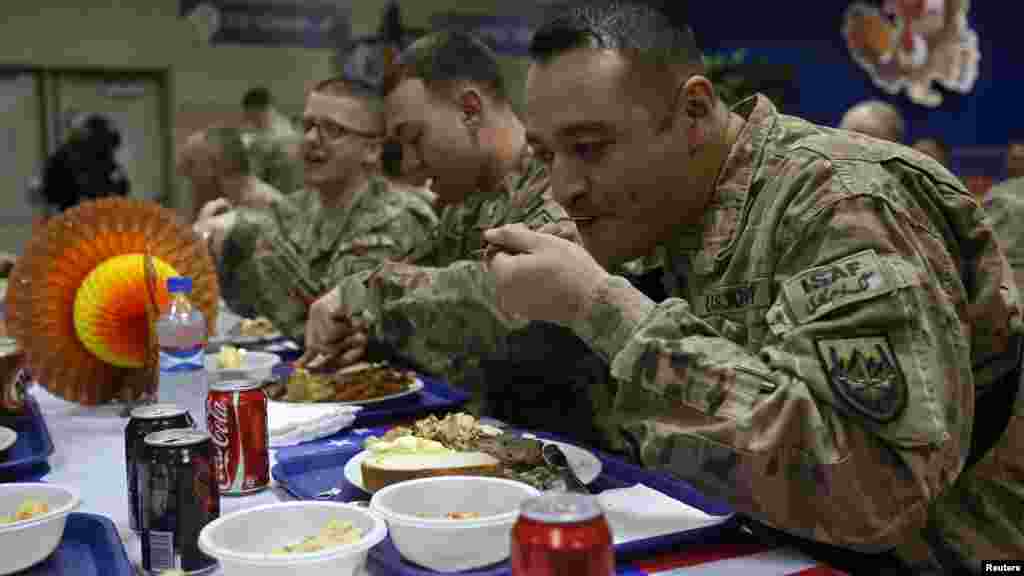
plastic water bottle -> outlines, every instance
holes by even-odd
[[[206,403],[208,388],[204,362],[207,325],[205,318],[201,311],[194,307],[189,298],[192,290],[192,279],[185,277],[168,278],[167,285],[171,298],[169,309],[158,320],[156,326],[159,348],[159,376],[157,402],[177,405],[188,410],[198,429],[206,431]]]

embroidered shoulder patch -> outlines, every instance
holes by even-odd
[[[906,381],[888,337],[884,335],[819,339],[815,343],[824,370],[835,395],[856,411],[876,421],[884,423],[893,421],[900,416],[907,404],[908,393]]]
[[[876,297],[901,287],[902,283],[894,279],[874,250],[866,250],[822,266],[809,269],[787,280],[782,287],[793,314],[798,323],[806,323],[822,316],[844,305]]]

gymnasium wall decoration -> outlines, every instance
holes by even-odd
[[[882,0],[851,3],[847,9],[843,19],[842,33],[852,57],[870,76],[877,86],[893,95],[903,90],[911,101],[930,108],[938,107],[943,102],[943,95],[934,85],[965,95],[972,90],[978,77],[980,54],[977,34],[968,23],[970,0]]]

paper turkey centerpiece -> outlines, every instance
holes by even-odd
[[[164,311],[169,301],[166,279],[175,275],[193,278],[192,302],[205,314],[208,326],[215,326],[219,294],[214,266],[205,245],[175,212],[148,201],[116,198],[85,202],[48,221],[44,228],[34,234],[10,276],[7,297],[8,330],[26,352],[28,367],[36,380],[50,392],[69,401],[91,405],[117,400],[136,400],[145,392],[154,393],[156,350],[152,328],[156,307]],[[146,256],[152,264],[147,283]]]

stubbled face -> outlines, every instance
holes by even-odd
[[[304,163],[304,179],[307,186],[314,188],[343,187],[368,163],[373,163],[375,150],[374,135],[381,136],[380,118],[366,103],[354,98],[340,95],[312,92],[308,97],[303,115],[303,129],[302,152]]]
[[[432,188],[445,204],[460,202],[477,190],[481,169],[482,153],[479,141],[475,141],[466,125],[462,112],[454,99],[430,91],[420,78],[402,80],[386,99],[386,120],[388,137],[402,145],[401,176],[402,181],[422,183],[432,178]]]
[[[657,128],[670,113],[670,102],[665,102],[663,115],[659,118],[631,86],[627,61],[616,52],[583,49],[567,52],[546,63],[534,63],[529,69],[526,87],[526,115],[527,137],[537,156],[548,163],[555,197],[573,217],[593,217],[592,221],[576,222],[588,250],[604,267],[647,255],[679,225],[700,222],[707,199],[705,194],[692,192],[689,156],[676,151],[687,149],[683,130]]]
[[[1010,178],[1015,178],[1024,177],[1024,143],[1011,143],[1008,149],[1007,160],[1007,173]]]

